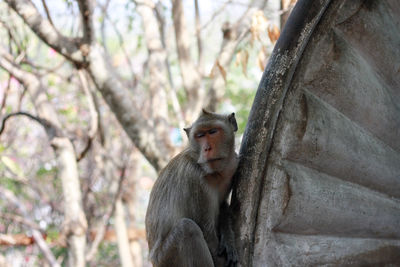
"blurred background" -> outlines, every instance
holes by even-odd
[[[114,0],[89,1],[55,0],[0,1],[0,113],[1,123],[0,148],[0,266],[151,266],[147,259],[147,244],[145,238],[144,219],[149,193],[160,169],[185,146],[187,140],[182,128],[190,125],[203,107],[218,112],[235,112],[239,126],[237,141],[238,149],[257,87],[274,45],[295,1],[285,0],[255,1],[237,0],[172,0]]]

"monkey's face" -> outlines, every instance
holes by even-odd
[[[203,110],[203,111],[199,118],[195,121],[191,127],[184,129],[190,141],[190,150],[194,152],[194,156],[198,163],[203,169],[207,173],[219,172],[225,168],[231,157],[234,152],[234,134],[237,130],[237,125],[234,113],[227,115],[221,115]]]
[[[207,173],[211,173],[220,171],[226,164],[226,160],[230,155],[232,151],[233,143],[233,137],[228,134],[222,125],[217,124],[215,125],[209,125],[206,127],[200,127],[196,129],[193,134],[193,140],[197,149],[198,153],[198,162]]]

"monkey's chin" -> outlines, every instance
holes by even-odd
[[[215,159],[211,159],[204,162],[199,163],[201,167],[206,173],[206,174],[210,174],[215,173],[221,171],[224,167],[224,159],[222,158],[217,158]]]

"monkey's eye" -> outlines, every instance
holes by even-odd
[[[214,134],[218,132],[218,129],[217,128],[213,128],[208,131],[208,132],[210,135]]]
[[[195,134],[195,138],[201,138],[205,136],[205,133],[203,132],[199,132]]]

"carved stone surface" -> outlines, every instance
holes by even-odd
[[[294,9],[276,45],[257,92],[241,148],[241,160],[232,201],[236,222],[237,242],[241,266],[361,265],[366,264],[393,265],[400,264],[400,0],[375,1],[337,0],[300,0]]]

